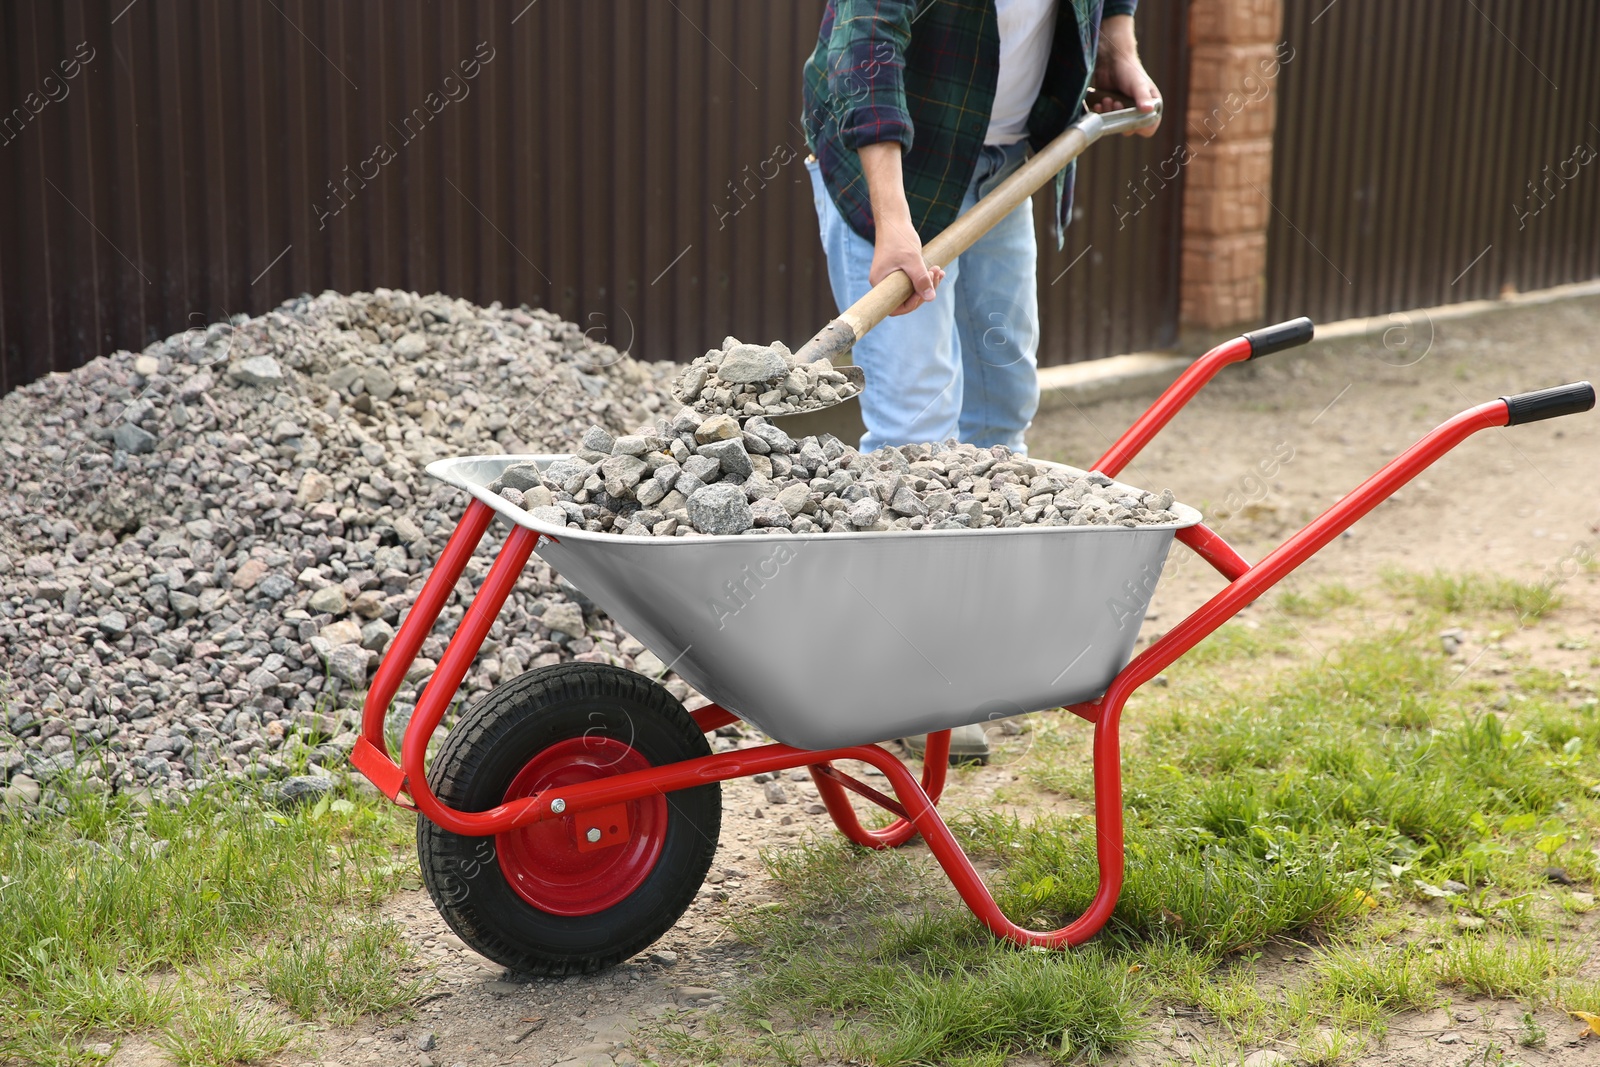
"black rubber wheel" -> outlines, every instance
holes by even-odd
[[[720,828],[720,782],[627,803],[627,830],[601,850],[579,843],[595,813],[550,820],[490,838],[451,834],[419,815],[417,837],[421,874],[433,901],[451,928],[474,950],[517,972],[546,975],[585,973],[611,966],[643,950],[671,928],[693,900],[713,860]],[[429,785],[443,802],[464,811],[482,811],[537,789],[710,755],[709,743],[679,701],[658,684],[630,671],[606,665],[570,663],[535,669],[497,687],[460,718],[429,771]]]

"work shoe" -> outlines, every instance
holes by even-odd
[[[986,764],[990,755],[990,748],[986,734],[981,724],[970,724],[954,728],[951,732],[949,763],[955,765],[971,763]],[[904,736],[900,741],[913,756],[920,758],[924,755],[926,747],[926,734]]]

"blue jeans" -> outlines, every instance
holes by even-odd
[[[906,315],[887,318],[854,346],[853,360],[867,375],[861,405],[866,431],[860,445],[863,452],[889,445],[943,441],[952,437],[983,447],[1001,444],[1025,453],[1024,437],[1039,402],[1036,363],[1039,335],[1036,272],[1037,248],[1030,200],[1018,207],[948,266],[935,300]],[[850,228],[829,197],[815,162],[808,165],[833,294],[841,310],[868,292],[873,245]],[[1025,141],[1008,147],[985,147],[960,209],[963,213],[1025,160]]]

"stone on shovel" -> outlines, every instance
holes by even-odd
[[[726,352],[716,374],[725,381],[740,384],[771,381],[786,376],[790,368],[789,362],[781,352],[771,347],[751,344],[739,344]]]

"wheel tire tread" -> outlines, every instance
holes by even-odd
[[[537,709],[593,698],[611,699],[660,716],[687,758],[712,752],[706,738],[676,698],[652,680],[621,668],[585,663],[564,663],[531,670],[495,688],[479,703],[465,712],[446,738],[429,771],[430,786],[441,801],[456,808],[464,804],[467,789],[501,741],[518,726],[530,707]],[[675,923],[699,889],[699,879],[673,908],[672,918],[663,929],[646,929],[626,938],[604,953],[573,959],[539,955],[503,936],[484,916],[441,899],[434,881],[448,876],[449,857],[441,853],[445,832],[418,815],[418,858],[432,899],[446,921],[472,948],[520,972],[553,976],[588,973],[610,967],[644,949]],[[696,842],[691,862],[702,880],[715,853],[720,821],[720,785],[712,783],[717,792],[710,825],[698,826],[703,836]]]

